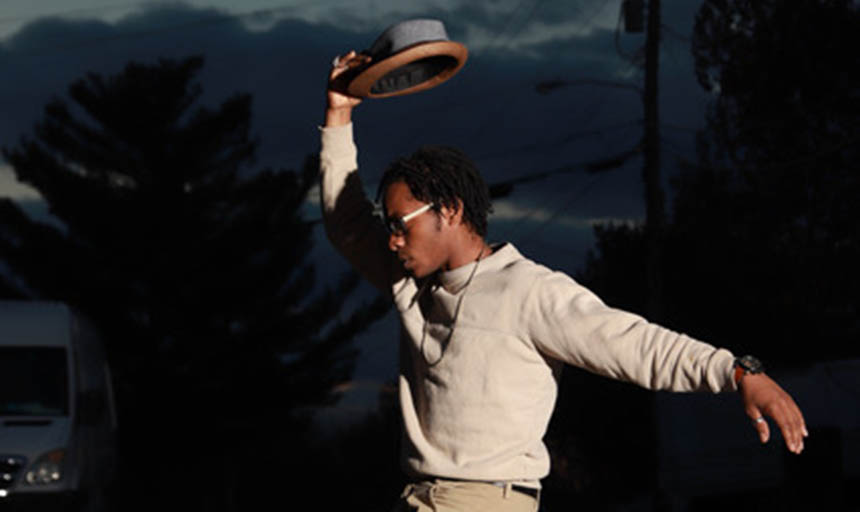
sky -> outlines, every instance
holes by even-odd
[[[253,131],[261,139],[256,168],[297,169],[307,155],[318,152],[325,82],[332,57],[347,50],[368,48],[387,26],[416,16],[442,19],[451,39],[467,45],[470,57],[462,71],[442,86],[415,95],[365,101],[354,114],[361,172],[368,190],[373,190],[387,162],[426,143],[457,145],[475,160],[489,184],[553,170],[552,176],[517,186],[511,195],[494,203],[489,240],[513,242],[527,257],[575,275],[593,244],[593,225],[602,222],[637,223],[643,220],[642,157],[632,157],[621,168],[598,174],[585,173],[584,164],[611,157],[635,147],[642,137],[641,66],[634,61],[644,44],[644,34],[626,34],[619,24],[620,0],[501,0],[478,2],[471,0],[253,0],[249,1],[197,0],[175,3],[123,0],[0,0],[0,147],[10,147],[31,131],[51,97],[64,97],[68,84],[90,72],[115,75],[131,60],[153,63],[160,59],[204,55],[206,64],[199,76],[205,105],[214,106],[238,91],[253,94]],[[695,81],[688,42],[700,1],[663,0],[659,104],[661,127],[662,175],[667,182],[681,160],[695,160],[694,133],[703,126],[708,97]],[[396,319],[390,315],[357,341],[362,352],[355,375],[355,393],[376,393],[379,383],[396,375]],[[15,180],[13,172],[0,157],[0,196],[12,197],[32,215],[53,223],[37,192]],[[330,248],[322,233],[317,233],[318,242],[311,257],[335,277],[348,267]],[[545,95],[537,92],[536,85],[551,80],[567,83]],[[314,193],[306,204],[309,219],[319,215]]]

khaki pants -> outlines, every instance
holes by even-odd
[[[479,512],[483,511],[494,512],[534,512],[538,510],[538,499],[511,489],[510,483],[506,488],[491,483],[455,481],[438,479],[407,485],[392,512]]]

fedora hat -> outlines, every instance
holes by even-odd
[[[361,53],[369,58],[367,62],[341,74],[339,88],[351,95],[359,97],[381,98],[409,94],[428,89],[440,84],[452,77],[465,64],[468,52],[464,45],[449,40],[443,22],[433,19],[414,19],[398,23],[386,29],[369,48]]]

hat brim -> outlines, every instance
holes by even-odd
[[[460,43],[449,41],[430,41],[416,44],[378,62],[371,63],[352,78],[346,88],[349,95],[360,97],[381,98],[415,93],[437,86],[450,78],[462,68],[466,61],[468,54],[466,47]]]

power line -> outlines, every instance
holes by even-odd
[[[614,41],[617,54],[623,59],[628,62],[637,69],[641,68],[641,67],[644,62],[644,53],[642,47],[634,54],[627,53],[622,47],[620,38],[621,34],[621,29],[624,19],[624,13],[623,9],[620,9],[614,33]]]
[[[605,136],[607,132],[626,128],[633,126],[641,125],[641,120],[632,120],[625,122],[572,133],[551,141],[545,141],[527,144],[495,151],[476,154],[473,159],[478,160],[495,158],[517,154],[537,151],[547,147],[554,147],[563,146],[577,140],[594,136]]]
[[[559,208],[558,208],[537,226],[533,227],[524,226],[523,229],[530,229],[521,239],[516,232],[510,238],[516,240],[516,244],[523,246],[530,243],[537,236],[548,226],[553,223],[566,211],[574,204],[575,200],[581,197],[591,190],[594,186],[605,178],[605,174],[595,176],[595,177],[578,190],[577,190],[567,198]],[[532,217],[539,210],[535,209],[531,212],[523,217],[516,222],[523,224],[528,219]]]
[[[580,25],[582,26],[587,26],[593,23],[594,19],[605,11],[605,9],[612,3],[608,2],[597,2],[598,6],[599,7],[595,8],[591,15],[586,17],[587,21]]]
[[[498,115],[503,110],[501,105],[510,106],[511,103],[507,101],[496,101],[501,106],[492,110],[474,125],[478,126],[471,136],[467,136],[461,144],[465,145],[479,135],[484,133],[487,127]],[[485,48],[492,48],[498,46],[499,39],[512,27],[518,13],[525,4],[526,0],[520,0],[510,14],[501,30],[496,32],[494,36]],[[534,14],[542,0],[533,0],[532,6],[527,13],[525,18],[525,22],[520,24],[519,28],[507,36],[508,41],[520,33]],[[415,133],[411,139],[410,145],[415,145],[415,141],[424,135],[431,126],[427,123],[422,131]],[[441,100],[447,100],[452,93],[451,89],[446,89],[443,94]],[[517,99],[517,89],[512,89],[507,94]],[[482,53],[477,50],[476,55]]]
[[[557,175],[581,172],[592,174],[605,174],[605,172],[621,166],[630,158],[641,152],[641,146],[637,145],[629,149],[607,158],[582,162],[563,166],[546,171],[537,171],[525,173],[511,179],[489,184],[491,196],[496,199],[510,195],[516,186],[538,181]],[[307,220],[311,225],[316,225],[322,222],[320,218]]]
[[[510,15],[502,30],[498,31],[487,46],[487,48],[492,48],[498,46],[498,41],[513,25],[516,19],[516,15],[525,4],[526,0],[520,0]],[[505,38],[506,42],[510,40],[521,32],[529,22],[534,14],[542,0],[533,0],[524,19],[520,24],[518,28],[511,33]]]
[[[503,197],[510,194],[515,186],[545,179],[552,176],[560,174],[566,174],[577,172],[598,173],[614,169],[624,164],[629,158],[638,154],[641,152],[641,145],[637,145],[610,157],[567,165],[546,171],[538,171],[524,174],[512,179],[494,183],[490,187],[492,196],[494,189],[496,192],[494,197]]]

